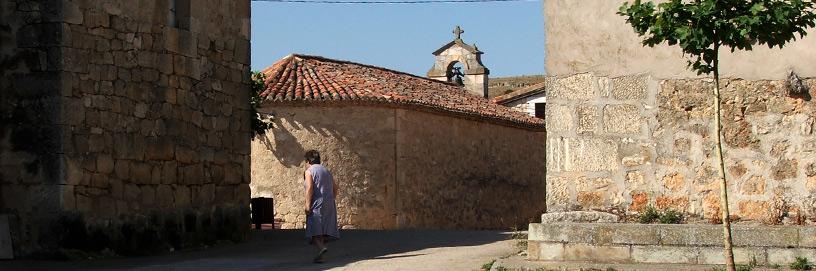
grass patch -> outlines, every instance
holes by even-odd
[[[484,271],[489,271],[492,267],[496,260],[492,260],[492,261],[483,265],[482,264],[481,270]]]
[[[655,208],[649,205],[638,217],[638,222],[642,224],[651,224],[657,222],[664,224],[678,224],[682,223],[683,219],[683,215],[679,212],[671,209],[663,211],[660,211]]]
[[[796,257],[793,263],[790,264],[790,268],[794,270],[810,270],[814,269],[812,264],[807,258],[803,257]]]

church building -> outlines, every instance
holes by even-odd
[[[274,197],[275,216],[283,228],[302,228],[305,220],[301,207],[304,200],[303,184],[304,154],[309,149],[320,150],[324,165],[332,172],[340,191],[338,198],[338,217],[341,227],[369,229],[426,228],[468,229],[504,229],[525,224],[545,211],[545,145],[544,121],[491,102],[484,97],[488,71],[480,62],[478,49],[461,41],[459,32],[456,39],[436,52],[437,61],[430,74],[437,75],[432,79],[369,65],[308,55],[289,55],[265,70],[267,89],[261,94],[265,100],[258,112],[270,116],[274,127],[253,141],[251,153],[251,197]],[[455,63],[463,64],[462,75],[455,73]]]

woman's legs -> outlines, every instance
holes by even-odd
[[[317,235],[312,237],[313,242],[319,250],[324,250],[322,249],[326,248],[324,241],[324,236],[322,235]]]
[[[320,263],[324,262],[323,256],[327,251],[324,240],[324,236],[322,235],[312,236],[312,241],[318,249],[318,253],[315,257],[313,261],[316,263]]]

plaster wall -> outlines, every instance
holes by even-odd
[[[641,45],[641,39],[625,21],[624,17],[615,14],[624,0],[546,0],[544,4],[544,11],[546,38],[546,69],[549,75],[561,76],[587,72],[610,77],[647,73],[658,79],[697,78],[696,74],[686,68],[686,59],[678,47],[665,45],[649,48]],[[722,77],[741,78],[751,80],[767,79],[772,80],[785,79],[791,69],[804,78],[816,76],[816,66],[810,64],[816,62],[816,30],[811,29],[808,36],[793,43],[780,50],[759,46],[750,52],[738,51],[732,54],[727,50],[721,51],[721,73]]]
[[[544,210],[544,132],[537,132],[410,110],[367,106],[346,106],[338,107],[318,106],[302,107],[277,105],[266,107],[263,111],[274,115],[274,128],[266,135],[252,142],[252,196],[275,197],[276,218],[281,219],[283,228],[303,228],[305,218],[302,214],[303,196],[302,174],[305,167],[302,156],[309,149],[321,150],[325,164],[332,172],[339,186],[338,209],[340,224],[345,228],[384,229],[407,228],[444,228],[477,229],[523,226]],[[521,150],[531,150],[532,156],[518,156]]]
[[[527,97],[505,104],[507,106],[513,109],[527,114],[531,116],[535,116],[535,104],[542,103],[546,104],[547,100],[546,93],[541,93],[531,96]]]

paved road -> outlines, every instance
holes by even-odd
[[[314,249],[306,244],[302,230],[273,230],[275,231],[254,232],[250,240],[245,243],[215,247],[204,250],[179,252],[169,255],[146,257],[64,262],[0,261],[0,270],[130,270],[147,271],[157,270],[188,271],[227,270],[415,270],[477,270],[486,262],[517,253],[507,233],[492,231],[440,231],[418,230],[382,231],[348,230],[341,232],[342,239],[331,244],[326,264],[314,264],[310,262]]]

